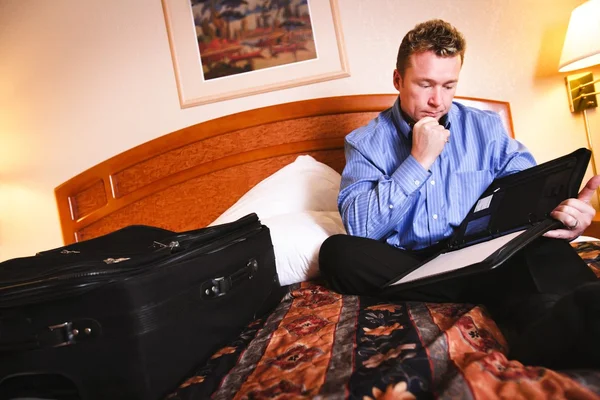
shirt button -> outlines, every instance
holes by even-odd
[[[414,184],[418,186],[420,183],[420,181],[419,180],[415,180],[414,183]]]
[[[438,215],[437,214],[433,214],[433,219],[436,220],[438,219]]]
[[[389,206],[390,209],[393,209],[394,207],[391,203]]]
[[[430,181],[431,185],[435,185],[435,181],[433,180]]]

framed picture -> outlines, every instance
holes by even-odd
[[[183,108],[281,89],[349,76],[349,72],[340,23],[337,0],[162,0],[181,107]]]

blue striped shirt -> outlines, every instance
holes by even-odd
[[[448,114],[450,140],[429,170],[425,170],[411,155],[411,129],[400,113],[399,99],[393,107],[382,112],[367,125],[357,129],[345,137],[346,165],[343,172],[338,200],[338,207],[348,234],[384,241],[393,246],[411,250],[428,247],[450,236],[482,193],[494,179],[535,165],[535,159],[522,144],[508,136],[497,113],[476,109],[454,102]]]

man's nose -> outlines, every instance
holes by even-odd
[[[441,92],[440,88],[434,87],[429,99],[429,105],[437,107],[442,104],[441,103],[442,99]]]

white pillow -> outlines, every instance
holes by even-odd
[[[337,200],[341,178],[340,174],[328,166],[307,155],[303,155],[259,183],[214,221],[210,225],[215,225],[234,221],[250,213],[256,213],[263,224],[269,227],[274,248],[277,269],[281,285],[286,285],[311,279],[318,275],[318,254],[322,242],[331,235],[345,232],[337,207]]]
[[[304,211],[275,216],[261,220],[263,224],[269,227],[273,244],[280,285],[287,285],[312,279],[319,275],[318,255],[321,244],[330,236],[336,234],[346,233],[339,213],[335,211]]]
[[[261,220],[278,215],[302,211],[337,211],[337,199],[341,178],[340,174],[328,166],[307,155],[298,156],[294,162],[282,168],[259,183],[245,194],[233,205],[209,225],[215,225],[234,221],[250,213],[255,212]]]

